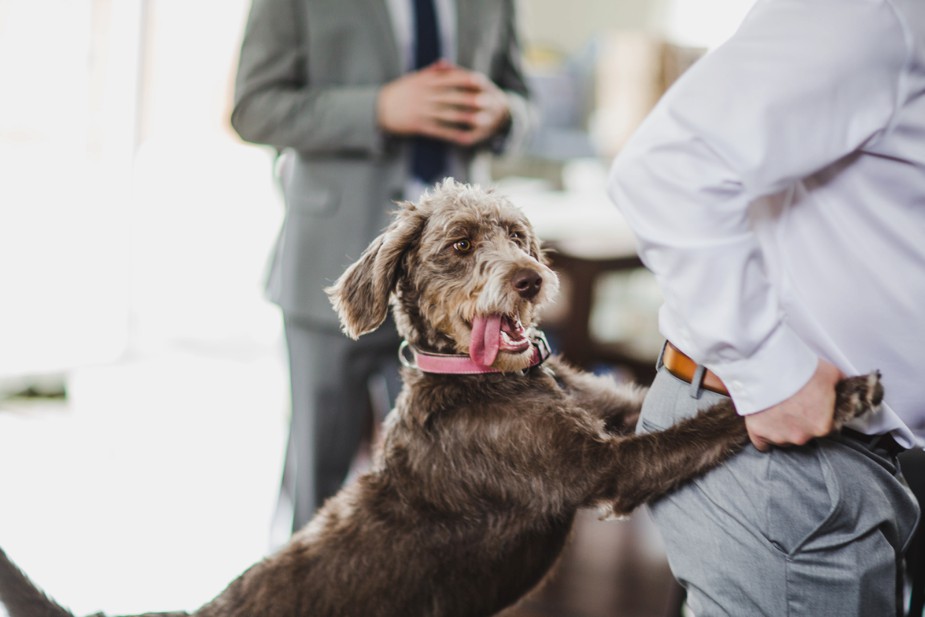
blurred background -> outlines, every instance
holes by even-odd
[[[263,278],[269,252],[282,219],[283,204],[272,174],[272,150],[242,143],[228,127],[235,65],[249,0],[0,0],[0,545],[52,594],[78,614],[193,609],[219,592],[236,574],[267,553],[288,421],[288,383],[280,313],[263,298]],[[665,89],[702,54],[729,36],[750,6],[746,0],[520,0],[521,30],[530,81],[543,123],[524,154],[494,162],[493,180],[525,209],[551,247],[563,282],[562,300],[546,319],[557,348],[577,363],[618,378],[648,379],[660,344],[655,318],[660,296],[635,257],[632,237],[607,199],[604,184],[611,157]],[[623,523],[598,523],[592,514],[582,517],[568,554],[552,584],[510,615],[639,616],[677,614],[674,587],[654,532],[642,513]]]

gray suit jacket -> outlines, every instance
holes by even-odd
[[[244,140],[273,146],[285,154],[281,177],[287,208],[284,224],[272,259],[267,288],[269,296],[289,315],[322,326],[337,326],[336,316],[323,292],[387,224],[395,201],[401,200],[408,176],[408,140],[384,135],[376,124],[376,101],[380,87],[403,73],[386,0],[254,0],[242,43],[231,123]],[[505,137],[469,150],[456,149],[465,172],[460,180],[469,180],[478,155],[513,145],[532,122],[515,30],[513,0],[457,0],[457,63],[487,75],[510,96],[512,123]]]

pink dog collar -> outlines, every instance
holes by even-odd
[[[426,373],[439,374],[452,374],[465,375],[499,373],[504,372],[491,366],[485,366],[477,363],[465,354],[441,354],[417,350],[405,340],[401,344],[399,350],[399,359],[404,367],[419,370]],[[533,357],[528,368],[532,368],[541,364],[550,356],[551,352],[547,341],[543,332],[538,330],[532,338],[533,350]],[[410,350],[412,357],[408,358],[405,350]]]

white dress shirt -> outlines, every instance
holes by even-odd
[[[407,73],[415,69],[414,63],[415,49],[414,33],[415,29],[414,18],[413,0],[388,0],[387,2],[397,46],[399,50],[401,65]],[[455,0],[434,0],[434,5],[440,36],[442,57],[455,64],[457,58],[456,39],[456,10]]]
[[[654,272],[666,298],[659,315],[661,332],[683,351],[715,372],[725,383],[741,415],[761,411],[795,394],[811,377],[821,356],[849,375],[881,369],[886,392],[884,409],[851,425],[869,435],[891,431],[899,442],[910,447],[915,439],[908,427],[925,428],[925,95],[925,3],[920,0],[759,0],[734,36],[695,65],[671,88],[618,156],[611,171],[609,193],[635,231],[642,260]]]

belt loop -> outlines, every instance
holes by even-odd
[[[694,375],[691,380],[689,393],[691,398],[698,399],[702,389],[702,385],[706,370],[703,365],[697,364]]]
[[[657,372],[663,365],[663,360],[664,354],[668,344],[667,339],[663,344],[662,348],[661,348],[656,361],[655,368]]]

